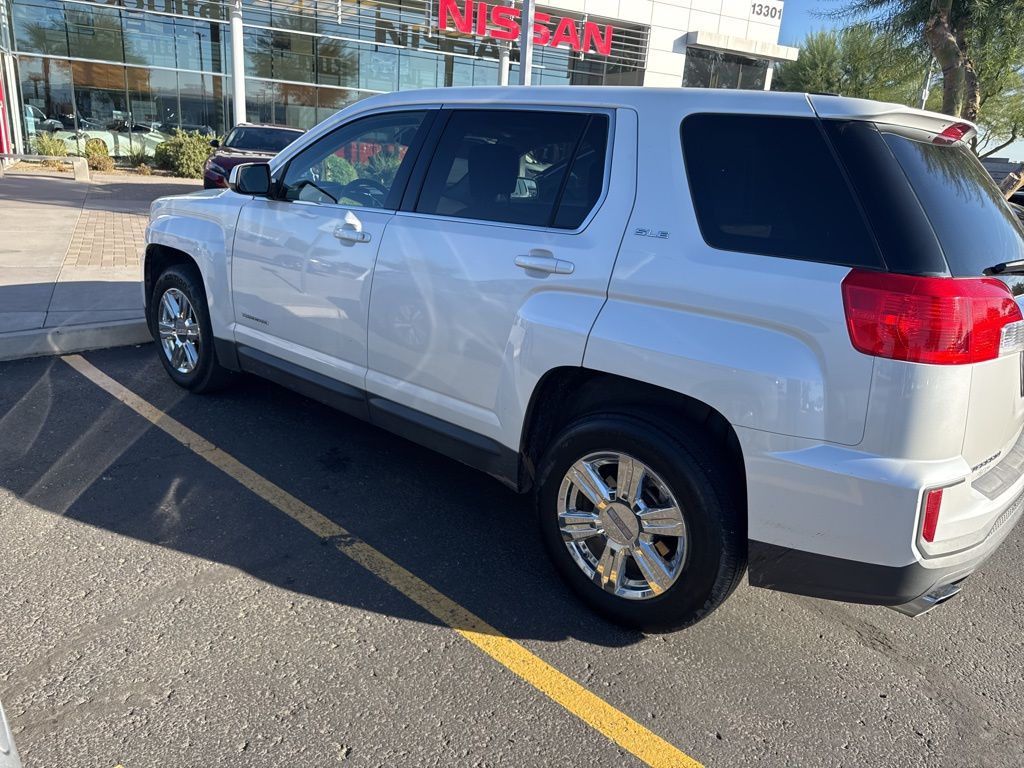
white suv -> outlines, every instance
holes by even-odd
[[[353,105],[306,134],[269,163],[239,166],[228,189],[159,200],[153,204],[144,271],[148,316],[164,367],[177,384],[197,392],[223,385],[235,370],[264,376],[469,464],[536,498],[541,531],[557,568],[583,599],[616,622],[650,628],[680,627],[698,621],[726,599],[746,570],[753,585],[838,600],[895,606],[914,615],[948,598],[1009,533],[1021,514],[1024,485],[1024,322],[1014,295],[1024,289],[1023,232],[965,143],[974,127],[934,114],[872,102],[803,94],[574,87],[413,91],[374,97]]]

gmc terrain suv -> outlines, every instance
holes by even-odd
[[[584,600],[617,623],[650,628],[682,627],[703,618],[729,596],[747,568],[752,585],[823,598],[893,606],[915,615],[951,597],[1021,517],[1024,461],[1024,321],[1015,295],[1024,285],[1024,243],[1020,226],[966,143],[975,127],[935,114],[868,101],[779,93],[574,87],[413,91],[360,101],[309,132],[268,163],[237,166],[228,189],[157,200],[152,209],[144,271],[148,318],[166,370],[176,383],[195,392],[212,390],[241,370],[272,379],[471,465],[535,497],[543,539],[559,571]]]

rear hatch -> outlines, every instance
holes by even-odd
[[[1019,223],[988,173],[963,141],[937,142],[934,136],[917,136],[914,132],[883,128],[882,136],[910,182],[935,233],[952,276],[962,278],[994,277],[1005,283],[1020,303],[1024,288],[1024,275],[1008,273],[1001,265],[1024,261],[1024,238]],[[1005,342],[998,358],[974,365],[973,369],[963,455],[971,466],[980,470],[993,465],[1012,446],[1024,424],[1024,394],[1022,378],[1022,355],[1012,337],[1021,327],[1016,324],[1003,330]]]
[[[962,308],[962,294],[987,293],[982,316],[977,313],[951,334],[974,350],[971,356],[936,357],[926,362],[969,366],[970,382],[962,455],[972,470],[967,480],[977,500],[1000,500],[1024,471],[1024,443],[1018,445],[1024,423],[1024,322],[1020,322],[1024,279],[1024,230],[997,187],[968,146],[975,128],[942,115],[869,102],[812,97],[812,102],[858,193],[890,272],[913,276],[957,279],[953,302],[931,304],[944,309],[947,327],[950,316]],[[979,325],[989,322],[989,337],[982,351],[978,343],[982,335]]]

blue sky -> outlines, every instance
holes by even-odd
[[[784,0],[784,11],[779,41],[783,45],[799,46],[809,31],[830,28],[838,25],[833,20],[818,16],[813,12],[830,11],[839,6],[836,0]],[[997,153],[1002,157],[1008,157],[1016,161],[1024,161],[1024,140],[1013,144]]]
[[[811,11],[829,11],[836,7],[834,3],[820,0],[785,0],[780,39],[780,43],[786,45],[795,45],[803,40],[807,32],[817,29],[828,28],[835,25],[830,19],[825,19],[812,15]]]

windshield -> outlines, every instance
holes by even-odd
[[[887,132],[883,136],[909,180],[936,234],[952,275],[960,277],[980,276],[985,269],[996,264],[1024,259],[1024,240],[1020,226],[992,179],[972,153],[960,142],[951,145],[913,139],[906,136]]]
[[[301,135],[301,131],[279,128],[240,127],[233,129],[224,142],[224,146],[237,149],[276,153],[282,150]]]

